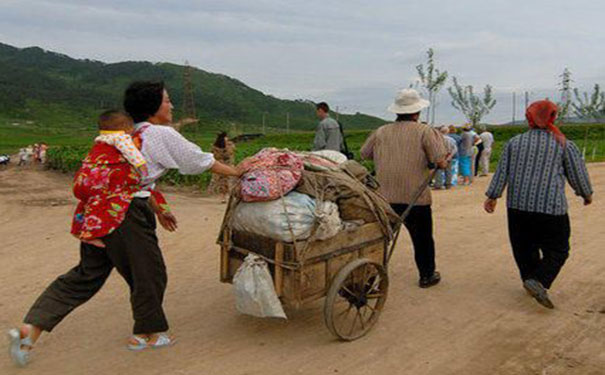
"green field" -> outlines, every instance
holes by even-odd
[[[26,124],[15,125],[5,124],[0,126],[0,153],[7,152],[13,153],[23,146],[37,142],[47,142],[50,147],[48,155],[49,167],[63,172],[70,173],[76,170],[91,144],[96,132],[89,128],[75,129],[44,128]],[[281,130],[269,129],[270,131],[263,137],[250,141],[237,143],[236,158],[238,162],[265,147],[287,148],[293,150],[310,150],[314,134],[310,132],[296,132],[285,134]],[[562,129],[580,148],[585,149],[587,162],[605,161],[605,124],[566,125]],[[494,134],[496,140],[493,153],[492,162],[494,167],[507,140],[515,135],[525,131],[525,126],[495,126],[490,129]],[[201,190],[209,182],[210,174],[195,176],[184,176],[172,171],[163,177],[163,182],[176,185],[198,186]],[[201,126],[195,131],[184,131],[183,134],[189,139],[199,145],[205,150],[209,150],[219,127],[210,126],[205,129]],[[347,141],[351,149],[359,160],[359,149],[371,131],[356,130],[347,132]],[[231,125],[228,129],[231,135],[259,132],[259,127],[240,125]],[[363,162],[368,167],[372,167],[371,163]]]

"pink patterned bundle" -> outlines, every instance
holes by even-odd
[[[277,199],[294,189],[301,179],[304,166],[303,161],[300,157],[289,151],[283,151],[272,148],[268,148],[262,150],[254,156],[243,161],[239,167],[247,172],[242,176],[241,181],[240,192],[242,200],[246,202],[254,202],[269,201]]]

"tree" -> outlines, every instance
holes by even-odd
[[[471,85],[466,86],[464,87],[458,83],[456,77],[453,77],[453,82],[454,86],[447,89],[452,99],[452,106],[460,111],[473,126],[476,126],[484,116],[488,114],[495,105],[496,101],[493,97],[492,92],[492,88],[490,85],[486,85],[484,89],[483,98],[481,98],[475,94]]]
[[[572,101],[571,95],[572,91],[571,86],[571,74],[570,70],[566,67],[560,76],[562,81],[558,84],[560,88],[559,90],[561,93],[561,100],[556,104],[559,110],[559,114],[557,122],[560,123],[568,118],[570,106]]]
[[[605,113],[605,92],[601,91],[599,84],[595,84],[591,95],[587,91],[581,94],[577,88],[574,89],[574,93],[576,101],[571,104],[575,113],[579,118],[589,120],[596,121],[604,117]]]
[[[435,119],[435,99],[438,92],[446,82],[448,77],[447,71],[442,72],[435,67],[434,56],[434,50],[430,47],[427,52],[427,58],[426,67],[422,64],[417,65],[416,68],[422,84],[428,93],[428,99],[431,103],[431,110],[427,112],[427,122],[432,124]]]

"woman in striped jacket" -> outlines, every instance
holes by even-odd
[[[524,287],[539,303],[548,308],[554,308],[547,292],[564,264],[569,254],[570,223],[567,212],[568,208],[565,193],[565,181],[567,180],[577,195],[582,197],[586,206],[592,202],[592,189],[588,173],[577,146],[566,138],[554,124],[557,114],[557,106],[550,101],[542,100],[534,103],[528,107],[526,114],[530,130],[511,139],[505,146],[495,174],[486,193],[487,199],[483,205],[488,214],[495,211],[497,200],[507,185],[508,228],[514,257],[520,272]]]

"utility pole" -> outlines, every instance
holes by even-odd
[[[513,92],[512,95],[512,101],[513,99],[512,106],[512,124],[515,125],[516,119],[516,92]]]
[[[183,112],[182,116],[186,119],[192,119],[192,120],[196,118],[194,98],[193,95],[192,72],[192,69],[187,60],[185,64],[183,76],[183,85],[184,89],[183,96]]]
[[[336,121],[340,120],[339,119],[339,106],[336,106]]]
[[[525,112],[527,112],[527,109],[529,105],[529,94],[526,90],[525,93]]]

